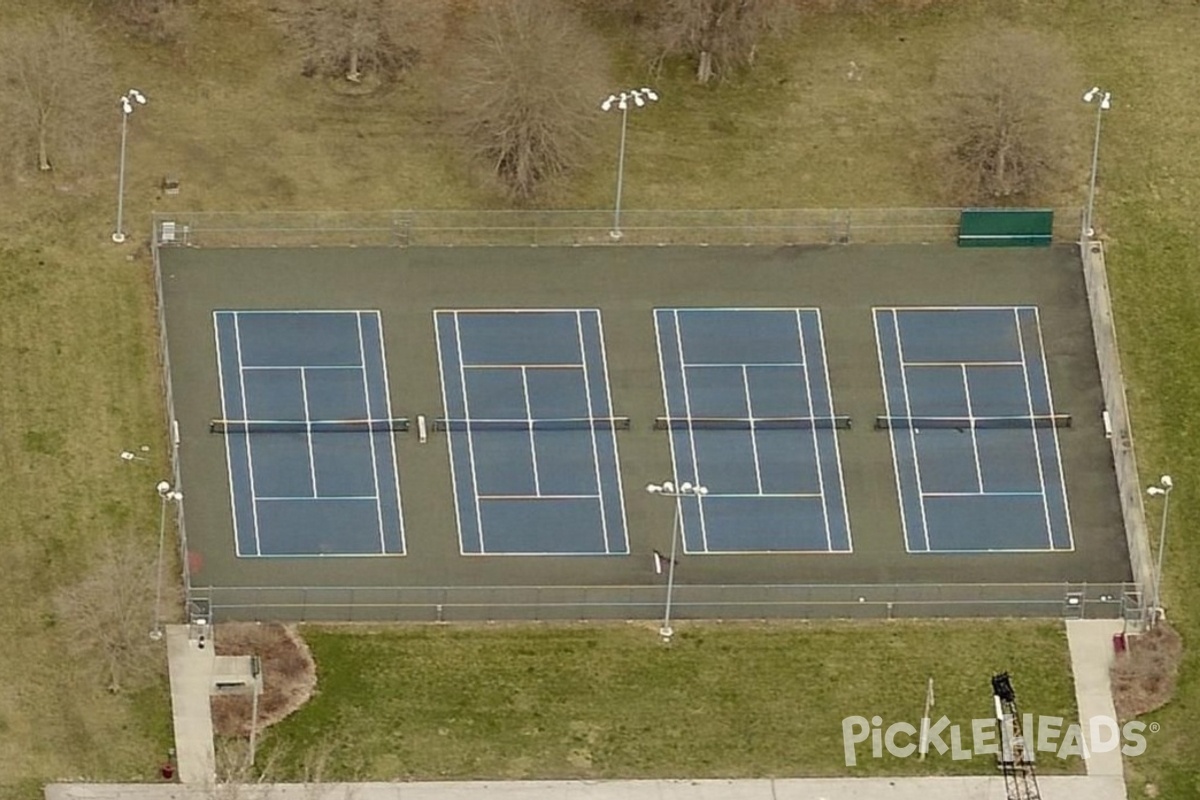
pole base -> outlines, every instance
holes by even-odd
[[[669,626],[664,626],[659,629],[659,635],[664,643],[669,643],[673,636],[673,629]]]
[[[126,242],[126,235],[122,232],[118,231],[113,233],[111,238],[114,243],[119,244]]]
[[[609,237],[615,241],[619,241],[623,237],[623,233],[620,230],[614,229],[609,231]]]
[[[163,633],[161,629],[155,628],[149,632],[149,638],[153,641],[160,641],[163,637]]]

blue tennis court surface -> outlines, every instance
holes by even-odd
[[[626,554],[628,546],[615,431],[610,423],[613,414],[599,311],[592,309],[434,312],[461,550],[465,554]]]
[[[669,429],[676,481],[702,484],[710,491],[706,497],[681,499],[683,540],[688,553],[809,552],[848,552],[852,549],[836,430],[819,423],[834,417],[819,310],[813,309],[669,309],[654,310],[667,416],[684,422]],[[699,426],[703,418],[746,421],[743,429],[709,429]],[[805,418],[813,424],[790,429],[771,428],[766,421],[780,418]]]
[[[890,418],[961,418],[961,426],[947,429],[911,425],[890,430],[907,549],[911,552],[961,552],[1071,550],[1073,542],[1056,427],[1036,425],[1035,420],[1055,415],[1036,306],[946,308],[875,308],[874,315],[887,414]],[[989,420],[1002,423],[1004,427],[989,428]]]
[[[322,432],[320,422],[392,418],[379,313],[375,311],[216,311],[214,318],[223,419],[232,422],[271,422],[292,427],[291,432],[242,430],[225,434],[237,554],[241,556],[311,556],[404,554],[404,543],[394,436],[388,431]]]

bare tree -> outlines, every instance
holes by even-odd
[[[115,94],[110,93],[109,67],[94,36],[83,24],[70,16],[63,15],[0,28],[0,136],[20,165],[30,165],[47,172],[55,164],[77,163],[95,142],[97,129],[104,130],[105,111],[110,111],[114,126],[117,119]]]
[[[290,0],[281,7],[284,28],[297,44],[305,74],[343,77],[357,84],[367,75],[393,75],[415,65],[424,53],[438,48],[441,43],[446,9],[441,0]]]
[[[1073,64],[1056,41],[1037,32],[1018,30],[988,32],[967,42],[943,61],[936,75],[936,121],[938,132],[939,173],[945,177],[952,200],[963,203],[1029,200],[1048,189],[1061,174],[1079,128],[1068,111],[1076,108],[1080,83]]]
[[[71,647],[83,658],[95,664],[102,673],[110,691],[117,692],[138,687],[162,672],[162,647],[150,638],[155,596],[156,560],[153,551],[131,537],[112,542],[94,559],[80,580],[61,589],[55,599],[57,620]]]
[[[103,12],[128,26],[131,30],[144,38],[157,43],[173,42],[179,39],[186,29],[189,19],[189,9],[182,0],[91,0],[89,7]]]
[[[784,29],[792,17],[795,4],[787,0],[653,0],[647,12],[639,7],[638,13],[647,13],[654,48],[658,61],[668,57],[683,57],[695,62],[697,81],[704,84],[754,63],[759,45],[766,36]]]
[[[451,60],[444,96],[452,128],[465,139],[472,154],[484,164],[514,200],[529,200],[550,180],[579,165],[589,148],[597,125],[598,103],[609,89],[605,82],[607,54],[601,44],[570,10],[554,0],[498,0],[484,4],[468,22],[461,54]]]

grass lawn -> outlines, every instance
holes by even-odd
[[[844,767],[841,720],[854,714],[919,725],[928,677],[935,678],[935,720],[942,715],[962,725],[964,746],[970,747],[970,719],[991,715],[990,677],[997,666],[1010,670],[1024,712],[1073,718],[1075,702],[1063,627],[1052,623],[895,623],[869,624],[687,624],[670,647],[661,645],[653,625],[469,626],[344,630],[307,627],[304,631],[319,667],[319,693],[309,704],[266,736],[265,763],[274,749],[282,774],[301,778],[305,758],[315,752],[326,755],[326,778],[393,779],[693,777],[987,773],[995,769],[991,756],[956,761],[948,754],[927,759],[872,758],[869,743],[858,746],[858,767]],[[1045,757],[1045,772],[1079,771],[1080,760]]]
[[[917,11],[808,16],[790,39],[768,45],[753,76],[710,89],[694,87],[683,69],[656,80],[664,100],[630,121],[625,203],[628,208],[925,206],[937,204],[923,106],[939,48],[994,25],[1014,22],[1056,33],[1079,61],[1085,86],[1097,81],[1114,92],[1115,108],[1106,116],[1097,214],[1106,240],[1144,475],[1174,474],[1167,596],[1171,616],[1189,642],[1200,640],[1200,543],[1190,532],[1200,527],[1200,401],[1200,171],[1193,151],[1200,134],[1192,77],[1200,71],[1200,7],[1186,0],[961,0]],[[1070,704],[1060,672],[1061,634],[1050,628],[1006,626],[1002,654],[1043,655],[1024,680],[1013,656],[992,660],[993,635],[983,627],[935,624],[873,628],[715,629],[665,652],[648,645],[644,630],[540,629],[513,637],[503,628],[312,634],[325,683],[320,697],[277,736],[303,744],[333,737],[344,748],[363,714],[419,712],[399,740],[372,739],[360,765],[338,750],[343,769],[378,774],[485,774],[550,774],[768,773],[841,772],[837,720],[848,703],[832,681],[755,684],[797,658],[827,672],[844,652],[843,671],[871,678],[881,706],[866,711],[911,718],[921,698],[908,685],[935,668],[944,711],[987,699],[979,681],[997,666],[1014,669],[1022,699]],[[0,597],[0,648],[0,796],[33,799],[44,780],[84,776],[101,779],[149,778],[171,740],[165,692],[108,696],[92,665],[73,659],[54,624],[51,597],[116,536],[136,536],[153,548],[158,508],[153,486],[166,470],[148,261],[108,242],[114,207],[118,115],[114,106],[111,148],[97,151],[94,172],[82,177],[46,176],[0,187],[0,469],[0,541],[8,566]],[[144,237],[150,209],[361,209],[501,206],[499,195],[478,185],[438,130],[427,87],[419,77],[373,96],[350,97],[298,77],[259,0],[205,0],[179,50],[142,46],[105,26],[121,89],[137,85],[152,101],[131,120],[126,212],[130,230]],[[1200,796],[1200,731],[1190,710],[1200,704],[1200,656],[1189,650],[1176,702],[1153,717],[1163,725],[1145,755],[1128,763],[1133,796]],[[677,722],[669,739],[615,735],[619,724],[655,728],[672,718],[652,705],[684,691],[671,677],[710,689],[714,719],[738,705],[722,746],[671,751],[688,728]],[[586,170],[544,201],[555,207],[603,207],[611,203],[617,124]],[[1062,112],[1080,126],[1077,179],[1045,204],[1079,204],[1085,192],[1090,110],[1072,101]],[[775,691],[797,709],[820,689],[838,715],[743,714]],[[520,694],[567,687],[606,688],[602,705],[542,694],[533,697],[565,712],[537,718]],[[911,674],[893,690],[883,681],[898,669],[859,643],[902,649]],[[375,691],[370,705],[333,707],[333,699],[425,676],[411,692]],[[413,653],[433,660],[441,646],[464,661],[456,669],[428,677]],[[422,699],[467,704],[457,718],[476,720],[473,729],[437,721],[445,706],[412,707]],[[144,443],[152,447],[150,463],[122,464],[116,453]],[[157,182],[168,171],[183,178],[182,195],[158,197]],[[645,83],[646,75],[626,61],[613,83]],[[0,9],[0,25],[25,12],[14,3]],[[851,59],[863,67],[863,81],[844,80]],[[869,763],[865,770],[911,770],[911,764]],[[557,664],[571,680],[541,680]],[[554,652],[555,659],[519,654],[520,648]],[[474,705],[495,697],[504,715]],[[517,680],[516,664],[534,669],[533,678]],[[804,637],[830,637],[820,646],[801,647]],[[480,663],[492,647],[506,663]],[[463,687],[469,669],[486,681]],[[526,754],[512,755],[518,729]]]

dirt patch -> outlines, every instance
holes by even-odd
[[[263,674],[263,691],[258,703],[258,727],[260,731],[286,717],[304,705],[316,689],[316,667],[310,651],[293,627],[280,624],[228,623],[216,626],[214,639],[217,655],[258,655]],[[214,729],[219,736],[249,736],[252,702],[250,696],[215,696],[211,700]]]
[[[1161,622],[1149,632],[1135,637],[1129,637],[1127,650],[1116,658],[1110,673],[1114,702],[1119,716],[1123,719],[1136,717],[1163,707],[1174,695],[1179,665],[1182,657],[1182,642],[1178,634],[1165,622]]]

